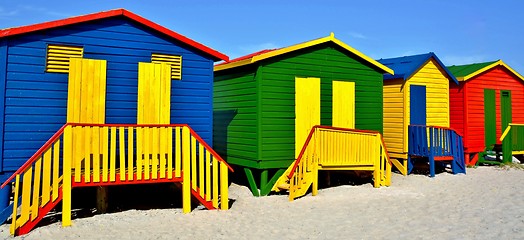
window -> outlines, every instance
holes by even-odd
[[[182,65],[181,67],[182,60],[182,56],[163,54],[153,53],[151,58],[151,62],[154,63],[167,63],[171,65],[171,78],[177,80],[181,80],[182,72]]]
[[[46,72],[59,73],[69,73],[69,58],[83,58],[83,47],[74,46],[58,45],[48,45],[47,49],[46,64]]]

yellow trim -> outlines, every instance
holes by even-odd
[[[339,40],[335,38],[333,32],[329,36],[317,39],[302,43],[279,49],[258,55],[241,61],[218,65],[214,67],[214,71],[218,71],[233,68],[250,64],[266,59],[280,55],[298,50],[317,45],[331,41],[332,42],[363,59],[390,74],[394,74],[393,70],[365,55],[359,51],[353,48]]]
[[[492,64],[487,66],[472,73],[466,76],[459,78],[457,78],[457,80],[462,81],[466,81],[478,75],[479,74],[484,72],[499,65],[504,67],[515,75],[521,80],[524,81],[524,77],[514,70],[501,60],[498,60]]]

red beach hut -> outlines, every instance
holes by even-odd
[[[447,67],[459,81],[459,85],[450,85],[450,125],[464,136],[464,143],[466,162],[470,166],[476,164],[479,158],[479,154],[491,149],[497,144],[501,144],[499,139],[502,133],[509,123],[524,123],[524,77],[510,67],[501,60],[497,61]]]

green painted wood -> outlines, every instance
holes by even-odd
[[[258,162],[257,162],[259,150],[258,135],[259,133],[257,125],[258,119],[258,112],[255,75],[252,68],[246,68],[241,71],[232,71],[220,72],[215,74],[214,89],[213,93],[214,95],[213,101],[214,107],[213,145],[218,154],[230,163],[246,167],[258,168]]]
[[[269,181],[264,185],[261,184],[261,188],[260,193],[261,196],[265,196],[269,194],[270,193],[272,188],[277,181],[282,175],[285,171],[285,169],[278,169],[277,171]]]
[[[355,81],[355,96],[356,128],[362,129],[382,131],[383,124],[382,97],[382,74],[370,66],[366,65],[330,44],[325,44],[305,49],[295,53],[272,59],[263,63],[263,71],[257,74],[261,79],[262,92],[261,137],[262,144],[261,167],[287,167],[294,159],[294,96],[295,77],[317,77],[321,79],[321,125],[332,125],[332,81]]]
[[[500,91],[501,99],[501,126],[502,131],[503,131],[508,127],[512,120],[511,94],[511,91]],[[508,134],[505,138],[503,142],[503,162],[506,163],[511,163],[512,161],[512,134]]]
[[[249,185],[251,191],[254,196],[260,196],[260,194],[257,186],[256,181],[250,168],[244,168],[244,171],[246,175]]]
[[[485,122],[484,120],[485,138],[485,144],[486,148],[490,149],[492,145],[496,143],[496,115],[495,90],[491,89],[484,89],[484,114]]]

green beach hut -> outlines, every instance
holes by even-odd
[[[337,39],[332,34],[326,37],[278,49],[264,50],[223,63],[215,66],[214,91],[214,124],[213,145],[217,152],[238,170],[244,170],[252,192],[256,196],[267,195],[275,182],[297,157],[312,127],[318,125],[377,131],[382,133],[383,125],[383,73],[394,74],[392,70]]]

